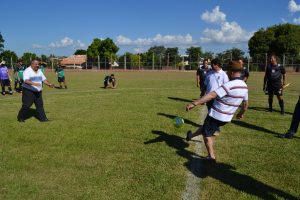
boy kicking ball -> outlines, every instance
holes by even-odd
[[[241,72],[243,69],[242,65],[239,62],[233,61],[229,63],[227,75],[228,74],[230,81],[226,83],[214,91],[209,93],[200,99],[195,101],[190,104],[186,105],[186,110],[189,111],[199,105],[201,105],[212,100],[214,100],[212,107],[209,112],[204,122],[203,126],[198,129],[195,133],[188,131],[187,134],[186,139],[189,140],[192,138],[201,134],[203,135],[204,142],[208,153],[207,159],[216,162],[216,157],[214,153],[213,142],[213,134],[218,131],[221,126],[223,126],[232,120],[234,114],[240,105],[242,104],[241,110],[237,115],[237,119],[243,119],[244,114],[248,107],[248,89],[246,84],[244,81],[240,80]]]

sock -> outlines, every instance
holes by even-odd
[[[279,104],[281,109],[281,112],[284,112],[284,101],[283,100],[279,100]]]
[[[269,110],[272,110],[273,99],[271,98],[268,99],[269,105]]]

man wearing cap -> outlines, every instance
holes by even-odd
[[[229,64],[227,73],[230,81],[221,86],[215,90],[207,94],[202,98],[191,103],[186,106],[186,110],[189,111],[197,106],[213,100],[213,104],[204,122],[203,126],[198,129],[195,133],[188,131],[186,139],[189,140],[194,137],[202,133],[204,141],[208,154],[207,160],[208,159],[214,162],[216,161],[216,157],[214,153],[212,135],[213,137],[214,132],[219,131],[219,127],[223,126],[231,121],[236,111],[242,103],[241,109],[237,116],[237,119],[243,119],[244,114],[248,107],[248,89],[246,83],[242,80],[240,80],[241,72],[243,69],[242,65],[236,61],[231,61]]]
[[[31,66],[26,69],[23,74],[24,81],[23,85],[22,102],[22,106],[20,110],[17,118],[19,122],[25,122],[26,116],[29,110],[33,103],[35,104],[37,112],[37,116],[38,118],[41,122],[45,122],[49,121],[46,116],[45,113],[43,105],[42,91],[43,83],[50,87],[54,87],[54,85],[48,82],[46,78],[39,68],[39,61],[35,59],[31,61]]]
[[[0,80],[2,91],[2,95],[5,95],[6,94],[5,89],[6,85],[7,86],[9,90],[9,94],[13,94],[11,86],[9,74],[7,66],[5,65],[5,61],[2,61],[0,64]]]

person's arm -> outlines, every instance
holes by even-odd
[[[238,119],[242,119],[244,116],[244,114],[248,108],[248,101],[244,100],[242,103],[242,106],[239,113],[237,114],[236,118]]]
[[[41,86],[41,84],[33,82],[30,80],[25,80],[24,83],[28,85],[39,87]]]
[[[267,69],[266,69],[264,78],[263,87],[263,91],[265,91],[265,89],[267,81]]]
[[[54,87],[54,84],[51,84],[48,80],[44,80],[43,83],[52,88]]]
[[[217,97],[217,93],[213,91],[214,92],[211,92],[199,99],[186,106],[186,111],[188,111],[192,109],[198,105],[201,105],[214,99]]]

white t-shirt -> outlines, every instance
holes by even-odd
[[[42,89],[42,83],[47,79],[39,68],[37,72],[36,72],[33,70],[31,66],[24,71],[23,76],[24,84],[23,82],[23,87],[32,91],[36,92],[40,92]],[[40,87],[29,85],[24,82],[27,80],[29,80],[35,83],[39,83],[40,85]]]
[[[220,87],[216,90],[214,91],[217,93],[217,97],[214,101],[213,105],[209,112],[209,116],[210,116],[220,121],[225,122],[229,122],[233,119],[234,114],[240,105],[243,101],[248,101],[248,90],[247,86],[245,82],[241,80],[233,80],[226,83]]]
[[[206,89],[206,94],[208,94],[210,92],[214,91],[225,83],[229,81],[229,79],[226,73],[221,69],[217,72],[213,70],[210,70],[207,75],[204,83],[205,83],[207,90]]]

